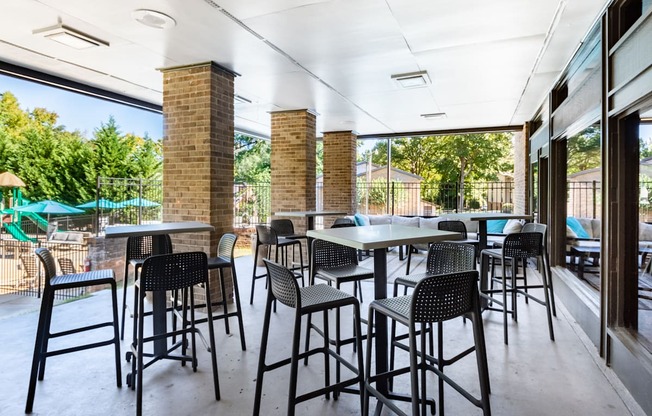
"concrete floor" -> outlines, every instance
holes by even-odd
[[[491,407],[494,415],[644,415],[610,370],[604,367],[594,348],[560,303],[554,323],[556,342],[551,342],[548,335],[544,308],[535,304],[526,305],[520,298],[518,323],[509,322],[510,346],[503,345],[502,316],[496,312],[485,312],[484,316],[492,394]],[[225,335],[223,320],[215,325],[218,349],[218,361],[222,400],[214,401],[209,356],[203,348],[199,348],[199,367],[197,372],[170,361],[158,362],[144,372],[144,415],[246,415],[252,412],[265,294],[263,281],[257,281],[254,305],[248,305],[252,260],[250,256],[236,259],[245,319],[247,351],[241,351],[236,322],[232,320],[232,334]],[[131,415],[135,413],[135,392],[126,387],[116,388],[112,346],[50,358],[44,380],[38,383],[33,414],[46,415]],[[8,295],[0,295],[0,354],[3,364],[0,376],[0,415],[16,415],[23,414],[37,319],[38,300]],[[110,315],[110,293],[104,290],[88,298],[55,307],[53,325],[62,328]],[[289,367],[265,374],[262,409],[262,415],[281,415],[286,413]],[[298,405],[296,415],[360,415],[359,397],[344,393],[337,401],[320,397]],[[291,310],[280,306],[272,319],[272,335],[269,356],[279,358],[289,354]],[[472,355],[445,371],[477,395],[479,390],[474,359]],[[470,338],[470,325],[454,320],[445,325],[446,351],[450,353],[463,349]],[[446,412],[450,415],[473,415],[482,413],[449,387],[446,391]],[[323,362],[318,355],[308,367],[300,366],[299,392],[321,383]],[[388,273],[403,274],[404,264],[391,255]],[[362,309],[372,299],[373,287],[372,282],[364,282],[365,302]],[[397,390],[410,391],[406,380],[400,380]],[[123,360],[123,381],[131,365]],[[430,390],[435,397],[437,383],[431,378]],[[122,357],[130,346],[126,340],[122,345]]]

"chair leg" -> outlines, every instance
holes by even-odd
[[[215,332],[213,322],[212,306],[212,302],[210,296],[210,291],[207,283],[206,294],[206,299],[208,318],[207,324],[209,329],[211,362],[213,374],[215,397],[216,400],[220,400],[220,392],[216,351]],[[194,323],[194,316],[193,321]]]
[[[297,390],[298,378],[298,365],[299,349],[301,326],[301,318],[297,310],[295,312],[294,329],[292,343],[292,350],[290,362],[290,378],[288,394],[288,408],[287,412],[288,416],[295,416],[295,411]]]
[[[476,352],[476,359],[477,363],[480,387],[482,408],[484,416],[491,416],[489,395],[490,393],[490,386],[487,357],[486,352],[486,346],[482,319],[479,305],[477,305],[473,314],[471,314],[471,318],[473,326],[473,333]]]
[[[364,380],[365,387],[363,391],[363,407],[362,416],[368,416],[369,412],[369,404],[370,398],[369,389],[367,388],[367,384],[370,384],[372,361],[371,362],[372,355],[373,339],[372,332],[372,328],[374,324],[374,309],[369,307],[368,318],[367,334],[366,345],[366,353],[364,369]]]
[[[125,263],[125,270],[123,279],[122,314],[121,321],[121,325],[120,340],[124,340],[125,317],[126,313],[127,306],[126,301],[127,297],[128,275],[129,262],[127,260]]]
[[[406,271],[406,275],[409,275],[410,273],[410,269],[412,253],[412,247],[413,246],[409,245],[407,247],[407,254]]]
[[[273,299],[272,295],[268,293],[265,309],[264,321],[263,326],[260,349],[257,372],[255,392],[254,403],[253,416],[260,416],[261,399],[262,395],[263,379],[264,373],[266,370],[266,363],[265,365],[267,347],[269,334],[269,329]]]
[[[549,280],[550,276],[547,272],[546,264],[544,266],[544,270],[541,274],[543,288],[544,292],[545,304],[549,329],[550,339],[554,342],[554,334],[552,318],[551,303],[551,298],[549,288]]]
[[[254,259],[252,278],[251,288],[250,299],[250,304],[253,304],[254,297],[255,283],[258,276],[256,274],[257,265],[258,261],[258,257],[259,249],[260,245],[257,243],[256,245]]]
[[[553,316],[557,317],[556,312],[555,299],[553,285],[553,281],[550,269],[549,257],[546,251],[542,257],[543,269],[548,275],[548,286],[549,290]]]
[[[223,269],[219,267],[219,275],[220,285],[222,297],[222,301],[221,302],[223,310],[225,325],[225,330],[226,334],[230,334],[229,321],[229,317],[227,301],[225,285],[224,280]]]
[[[238,320],[241,342],[242,351],[246,351],[246,344],[242,313],[238,283],[234,261],[232,258],[231,263],[232,277],[233,281],[235,301],[236,305],[236,316]]]
[[[36,384],[39,367],[41,360],[41,356],[43,349],[43,341],[49,330],[45,327],[47,320],[47,310],[50,306],[50,297],[52,296],[49,291],[44,291],[38,320],[33,357],[28,388],[28,393],[26,402],[25,413],[31,413],[32,411],[35,394]]]
[[[117,292],[117,287],[115,282],[111,282],[112,300],[112,304],[114,335],[115,357],[116,371],[116,375],[117,387],[122,387],[121,363],[120,342],[118,309]]]
[[[45,323],[43,329],[44,332],[42,340],[42,344],[40,352],[40,356],[39,371],[38,380],[41,381],[44,379],[46,361],[50,335],[51,322],[53,313],[54,303],[54,292],[51,292],[48,301],[48,306],[45,312]]]
[[[437,322],[438,339],[437,343],[438,349],[437,353],[438,355],[438,367],[443,374],[444,368],[443,343],[443,322]],[[444,380],[442,377],[438,377],[439,406],[439,414],[444,416]],[[423,397],[423,410],[425,415],[425,394],[421,397]],[[425,352],[425,348],[421,350]]]
[[[144,366],[143,359],[144,347],[143,343],[144,331],[144,296],[140,294],[138,313],[138,326],[136,367],[136,380],[135,384],[136,390],[136,406],[137,416],[142,415],[142,409],[143,395],[142,391],[143,387],[143,372]],[[132,374],[132,390],[134,385],[133,378],[133,371]]]
[[[419,400],[418,365],[417,359],[418,355],[417,346],[416,329],[412,326],[409,327],[409,351],[410,373],[410,378],[412,401],[411,399],[412,407],[412,415],[419,415]]]
[[[324,386],[326,387],[330,385],[330,365],[329,342],[330,338],[329,331],[329,323],[328,316],[329,310],[323,310],[323,321],[324,335],[323,340],[324,362]],[[336,376],[337,378],[336,382],[339,382],[339,361],[337,364]],[[339,354],[339,336],[336,341],[336,345],[338,356]],[[325,399],[330,399],[330,392],[326,391],[325,395]],[[338,392],[334,390],[333,395],[336,400],[338,397]],[[339,308],[336,309],[339,311]]]

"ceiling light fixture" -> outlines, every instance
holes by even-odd
[[[236,103],[245,104],[251,104],[252,102],[251,100],[239,95],[235,94],[234,96],[234,100]]]
[[[176,26],[176,21],[171,17],[163,13],[154,10],[144,9],[139,9],[132,12],[132,18],[138,22],[146,26],[157,29],[168,29]]]
[[[403,88],[412,88],[425,87],[431,83],[428,75],[426,71],[420,71],[418,72],[408,73],[391,75],[391,77],[397,84]]]
[[[76,49],[84,49],[101,46],[109,46],[108,42],[99,39],[81,32],[68,26],[59,23],[57,25],[33,31],[33,34],[39,34],[49,39]]]
[[[443,119],[447,117],[446,113],[440,112],[436,112],[438,113],[431,113],[421,114],[420,116],[425,119],[431,120],[436,119]]]

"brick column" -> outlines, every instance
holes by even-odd
[[[271,114],[271,211],[307,211],[316,209],[316,199],[315,195],[316,183],[316,118],[314,114],[306,110],[275,112]],[[292,218],[297,233],[305,233],[307,223],[305,219]]]
[[[234,74],[214,63],[209,62],[199,64],[163,69],[163,112],[164,116],[163,163],[163,218],[164,222],[185,221],[198,221],[211,224],[216,228],[214,233],[181,234],[172,236],[176,251],[200,250],[215,256],[219,239],[223,233],[232,231],[233,217],[234,114]],[[213,283],[212,287],[219,298],[219,285]],[[226,279],[231,287],[230,279]]]
[[[530,213],[529,200],[529,183],[528,179],[529,173],[529,131],[527,123],[523,128],[522,132],[515,132],[513,141],[514,151],[514,191],[513,195],[514,209],[514,213],[521,214]]]
[[[345,211],[353,215],[356,211],[356,153],[357,135],[351,131],[342,132],[325,132],[323,136],[323,192],[324,210],[331,210]],[[328,228],[335,218],[324,218],[324,226]]]

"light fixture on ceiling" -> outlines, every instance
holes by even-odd
[[[58,23],[57,25],[33,31],[33,34],[39,34],[49,39],[70,47],[77,49],[85,49],[93,47],[105,46],[109,46],[109,43],[92,36],[88,35],[61,23]]]
[[[397,84],[403,88],[415,88],[422,87],[426,86],[430,84],[430,79],[426,71],[421,71],[417,72],[392,75],[391,77]]]
[[[251,100],[239,95],[235,94],[234,97],[234,99],[235,103],[242,104],[251,104],[252,102]]]
[[[431,113],[421,114],[420,116],[425,119],[432,120],[439,119],[443,119],[447,117],[446,113],[440,112],[436,112],[438,113]]]
[[[139,9],[132,12],[132,18],[138,22],[146,26],[157,29],[168,29],[176,26],[176,21],[171,17],[163,13],[154,10],[144,9]]]

